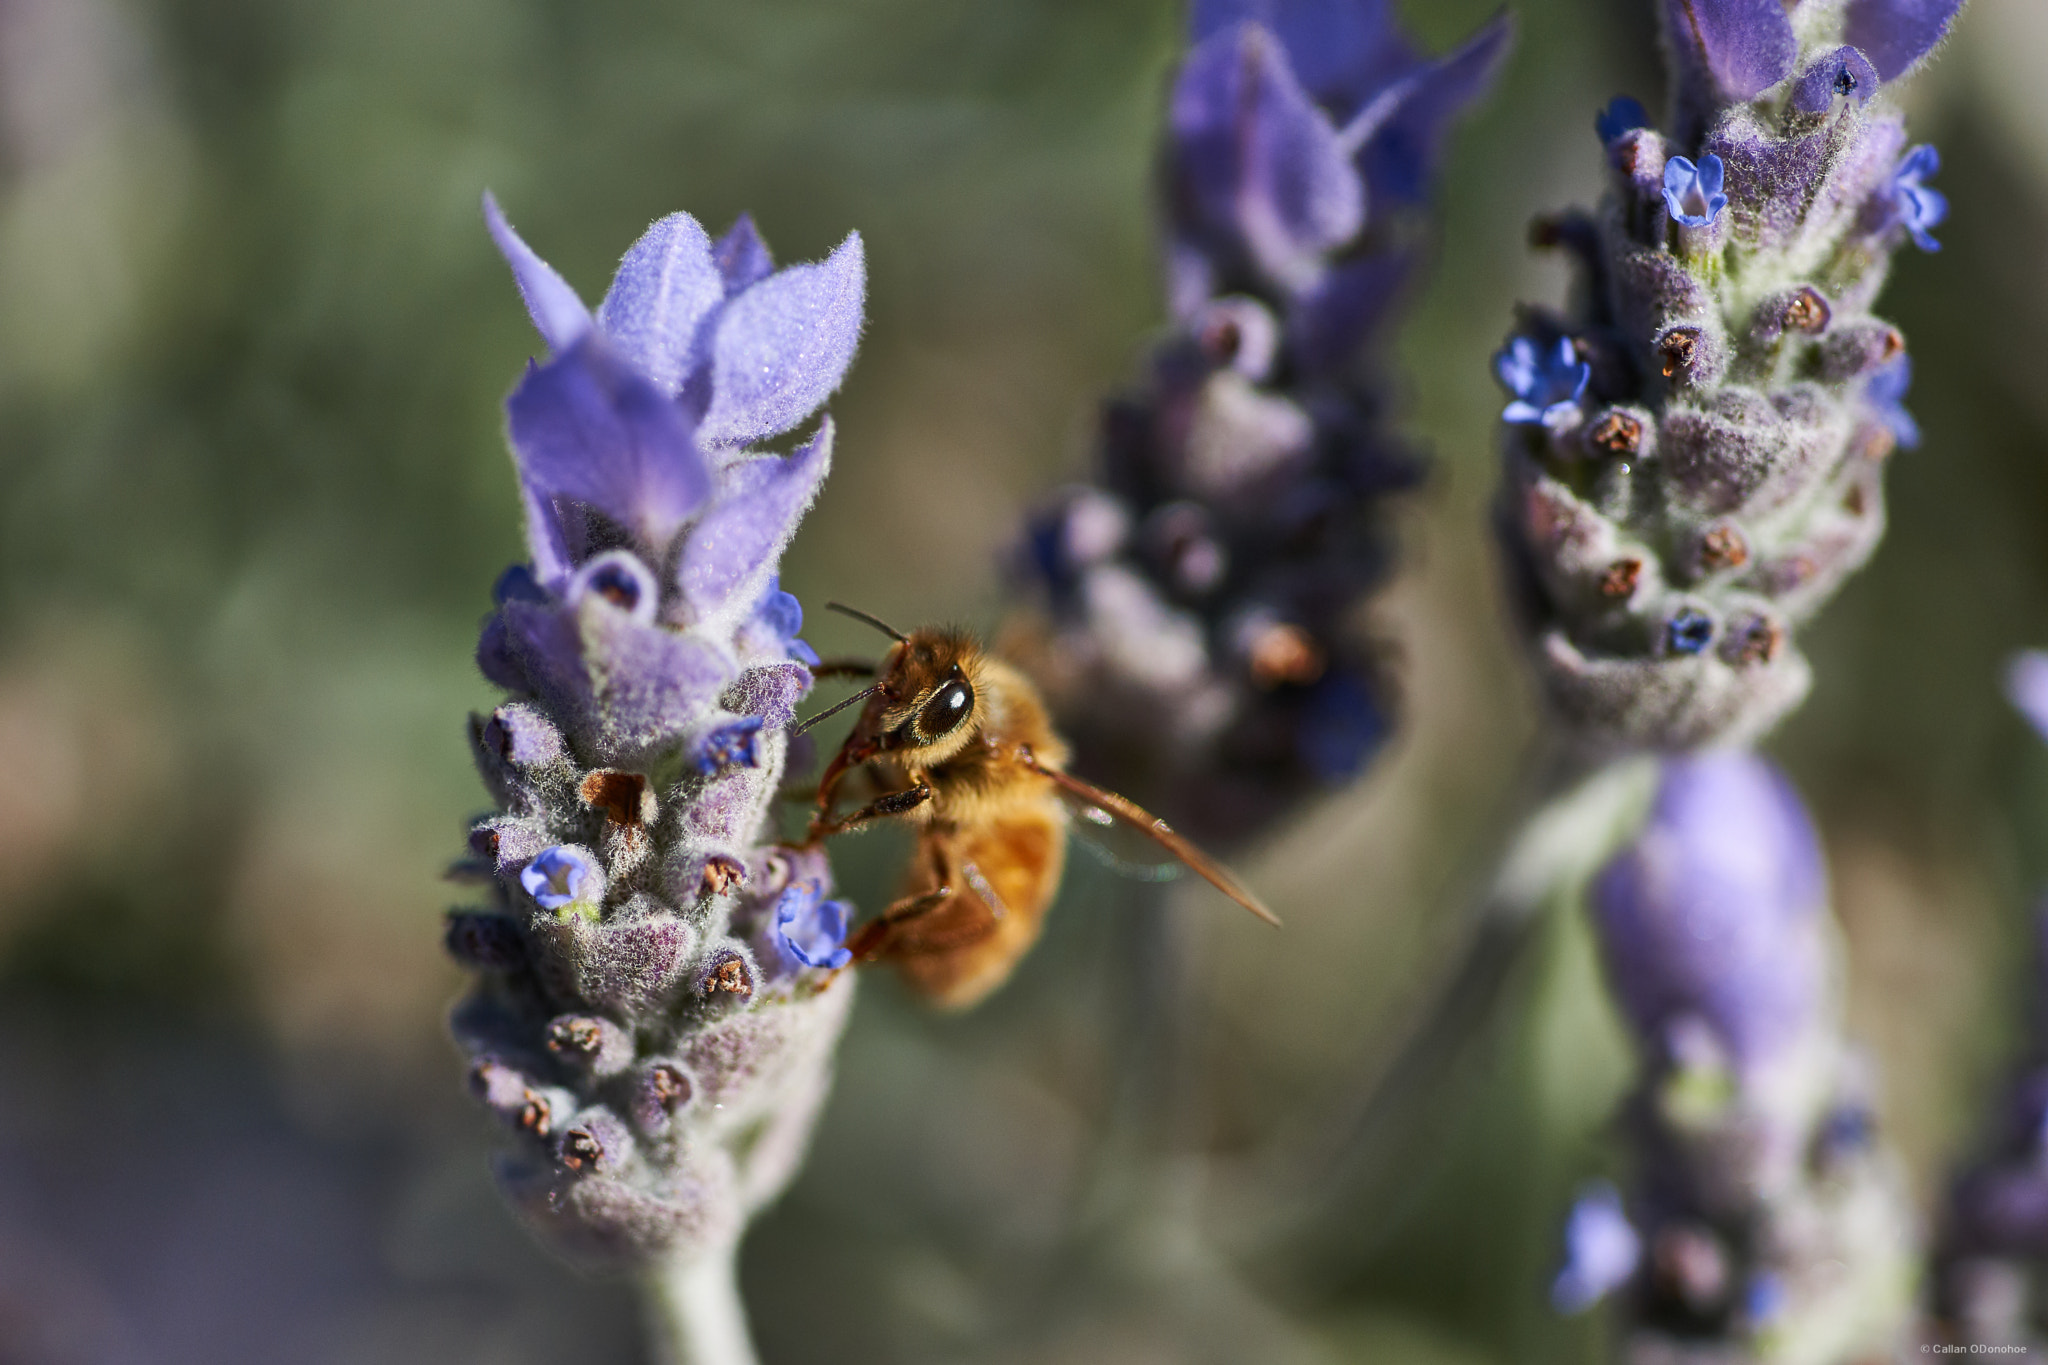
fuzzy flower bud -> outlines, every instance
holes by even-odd
[[[1041,685],[1085,772],[1127,791],[1202,839],[1227,841],[1255,834],[1307,796],[1357,775],[1389,731],[1390,700],[1379,651],[1358,616],[1392,561],[1382,505],[1418,479],[1417,458],[1389,431],[1374,361],[1386,323],[1415,263],[1427,189],[1450,121],[1487,85],[1510,37],[1505,18],[1439,60],[1417,53],[1385,9],[1331,0],[1275,5],[1242,0],[1201,0],[1192,8],[1191,48],[1171,88],[1166,146],[1169,332],[1153,349],[1137,388],[1106,409],[1092,481],[1059,494],[1030,521],[1017,569],[1041,610],[1011,628],[1004,643]],[[1531,356],[1528,400],[1539,413],[1557,407],[1556,380]]]
[[[853,986],[823,969],[847,917],[821,860],[805,867],[807,907],[785,930],[802,952],[765,978],[754,970],[746,905],[734,892],[772,855],[760,842],[786,754],[785,728],[811,682],[798,605],[777,583],[777,560],[830,466],[833,427],[822,419],[785,454],[759,445],[807,425],[850,365],[863,317],[864,265],[857,235],[822,262],[777,270],[745,217],[715,244],[687,214],[661,219],[630,250],[595,313],[517,236],[488,197],[485,216],[550,354],[529,367],[507,402],[508,428],[526,512],[530,562],[501,578],[478,661],[512,695],[471,729],[480,770],[499,807],[471,836],[491,904],[450,917],[448,947],[478,978],[453,1019],[480,1100],[504,1118],[513,1143],[498,1165],[505,1193],[554,1248],[588,1262],[643,1271],[726,1256],[748,1220],[792,1176],[820,1101]]]

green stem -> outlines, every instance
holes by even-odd
[[[737,1280],[737,1242],[730,1245],[708,1249],[687,1259],[674,1259],[657,1265],[645,1278],[644,1289],[653,1359],[659,1365],[758,1365]]]

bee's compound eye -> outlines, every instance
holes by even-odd
[[[954,679],[944,684],[921,709],[917,717],[916,728],[921,737],[928,742],[950,733],[965,721],[972,709],[974,696],[971,686],[963,679]]]

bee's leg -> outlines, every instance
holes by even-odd
[[[886,956],[899,940],[903,928],[928,915],[952,899],[955,893],[950,886],[941,885],[932,891],[902,898],[874,920],[861,927],[846,944],[854,962],[873,961]]]
[[[806,837],[806,845],[814,845],[822,840],[875,820],[905,813],[932,799],[935,793],[927,783],[921,781],[911,787],[887,794],[837,820],[825,818],[822,813],[813,819]]]
[[[901,943],[904,930],[954,899],[959,878],[954,873],[950,851],[943,841],[926,839],[920,850],[926,864],[922,881],[930,889],[911,893],[901,898],[874,920],[861,927],[847,945],[855,961],[870,961],[887,956]]]

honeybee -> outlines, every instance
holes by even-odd
[[[1120,819],[1151,839],[1244,908],[1277,928],[1279,919],[1217,863],[1135,803],[1065,772],[1069,750],[1054,731],[1035,686],[964,631],[923,628],[907,635],[865,613],[831,602],[831,608],[871,625],[897,641],[879,666],[835,664],[828,671],[874,673],[875,683],[806,721],[799,731],[855,703],[865,703],[850,734],[821,776],[805,847],[880,819],[907,818],[920,828],[904,894],[881,915],[856,929],[847,946],[855,962],[893,961],[914,988],[944,1007],[964,1008],[981,1000],[1005,980],[1037,937],[1062,877],[1069,831],[1068,800],[1098,824]],[[839,783],[864,766],[882,794],[844,816],[833,813]]]

